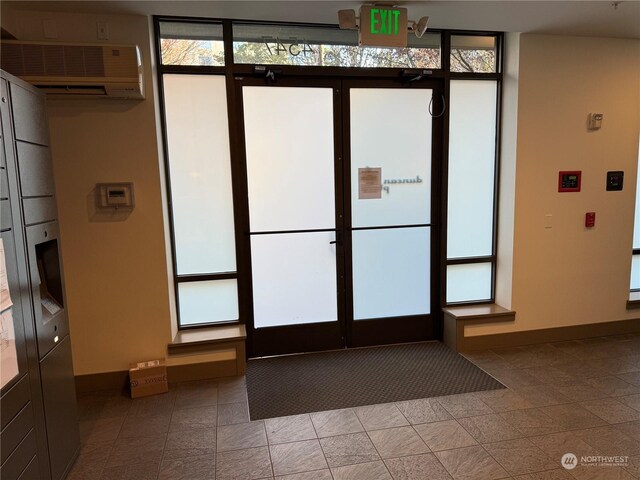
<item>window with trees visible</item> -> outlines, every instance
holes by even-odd
[[[415,68],[438,69],[441,65],[441,37],[440,33],[426,34],[421,38],[409,35],[407,48],[379,48],[358,46],[358,32],[353,30],[341,30],[333,28],[306,26],[264,25],[233,23],[233,44],[234,62],[240,64],[259,64],[346,67],[383,68]]]
[[[497,48],[495,36],[463,35],[451,35],[450,72],[493,73],[497,71],[497,59],[496,54]]]
[[[160,32],[160,49],[162,65],[170,65],[213,66],[224,66],[224,49],[222,24],[217,23],[160,22],[159,26]]]

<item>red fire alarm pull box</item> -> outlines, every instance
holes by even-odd
[[[585,216],[585,227],[589,228],[593,228],[595,225],[595,217],[596,213],[594,212],[587,212]]]
[[[558,188],[558,192],[579,192],[581,185],[581,171],[559,171]]]

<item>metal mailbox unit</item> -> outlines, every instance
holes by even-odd
[[[0,230],[5,261],[9,303],[2,303],[2,341],[4,365],[1,390],[0,477],[4,480],[62,480],[67,476],[79,451],[80,444],[75,390],[60,248],[54,187],[44,95],[35,88],[11,75],[0,70],[2,86],[0,106],[2,133],[0,176]]]

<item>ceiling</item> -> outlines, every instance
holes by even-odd
[[[453,1],[402,1],[396,2],[408,8],[410,19],[428,15],[430,28],[481,30],[609,37],[640,38],[640,0],[612,1]],[[100,13],[152,15],[167,15],[322,23],[337,24],[337,11],[342,8],[356,8],[364,2],[326,1],[161,1],[154,0],[142,1],[12,1],[2,0],[2,6],[22,10],[55,11],[82,13]]]

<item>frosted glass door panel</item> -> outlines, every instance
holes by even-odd
[[[183,282],[178,284],[180,319],[181,325],[203,324],[224,321],[231,321],[239,319],[238,307],[237,282],[234,278],[227,280],[220,280],[196,282]]]
[[[429,89],[389,89],[351,88],[350,95],[351,188],[352,226],[359,227],[419,224],[430,223],[431,195],[431,161],[432,119],[427,109],[433,92]],[[359,187],[358,168],[381,168],[382,191],[380,199],[359,199]]]
[[[633,255],[632,258],[632,262],[631,279],[630,288],[633,290],[640,289],[640,255]]]
[[[353,231],[353,303],[355,320],[413,315],[430,313],[430,227],[412,228],[361,230]]]
[[[477,263],[475,264],[451,265],[447,266],[447,302],[473,301],[476,300],[488,300],[491,296],[491,279],[492,267],[491,263]]]
[[[640,249],[640,144],[639,146],[638,170],[637,173],[636,194],[635,211],[634,229],[633,240],[633,249]]]
[[[253,286],[254,320],[255,328],[323,322],[337,321],[337,298],[336,245],[329,243],[335,239],[335,232],[320,232],[318,233],[305,233],[262,235],[253,235],[251,241]]]
[[[451,82],[450,99],[449,165],[447,258],[456,258],[491,255],[492,251],[496,121],[496,107],[497,81],[455,80]]]
[[[333,93],[332,88],[272,87],[243,86],[243,93],[250,220],[250,227],[252,232],[335,228],[335,217]]]
[[[181,274],[214,273],[236,270],[234,223],[225,80],[224,76],[165,74],[163,78],[166,115],[168,158],[170,171],[177,272]]]

